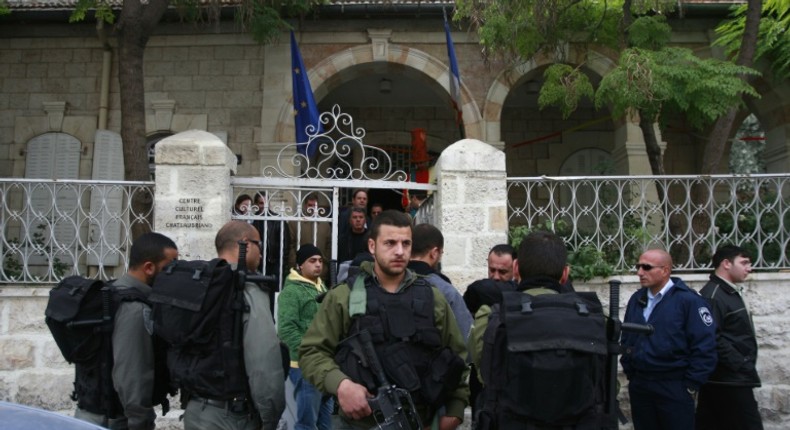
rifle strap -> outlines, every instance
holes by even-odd
[[[349,314],[351,318],[361,315],[364,315],[366,311],[367,297],[366,298],[367,293],[365,287],[365,277],[364,272],[360,271],[358,275],[355,278],[350,292],[349,301]]]

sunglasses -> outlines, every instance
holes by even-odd
[[[655,268],[661,268],[665,266],[655,266],[648,264],[641,263],[637,263],[634,268],[638,271],[640,268],[645,271],[649,271]]]

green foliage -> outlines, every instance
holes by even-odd
[[[667,23],[664,15],[655,15],[653,16],[645,16],[637,18],[631,25],[628,30],[629,43],[633,47],[652,50],[658,50],[665,47],[669,42],[672,29]]]
[[[585,281],[597,276],[604,277],[608,277],[615,273],[613,265],[607,262],[604,257],[604,253],[591,243],[584,243],[575,250],[568,246],[568,263],[571,268],[570,274],[572,279]],[[535,225],[531,229],[527,226],[515,226],[510,228],[509,233],[509,243],[517,250],[525,236],[534,231],[549,231],[564,239],[571,235],[572,231],[568,223],[562,220],[558,220],[554,222],[547,220],[543,222]]]
[[[75,6],[75,9],[72,13],[69,18],[70,23],[82,21],[86,18],[87,14],[90,10],[95,10],[95,15],[97,20],[106,22],[111,24],[115,22],[115,16],[112,10],[112,8],[108,1],[104,0],[78,0]]]
[[[585,97],[591,100],[594,98],[594,90],[589,78],[578,67],[574,68],[564,64],[555,64],[548,67],[544,73],[544,84],[541,88],[538,100],[539,107],[543,109],[548,106],[552,106],[559,107],[564,118],[568,118],[577,107],[582,97]]]
[[[773,72],[781,79],[785,79],[790,76],[790,0],[764,0],[759,30],[757,47],[754,59],[765,58],[770,61]],[[715,30],[718,37],[714,44],[724,47],[729,55],[736,56],[740,48],[745,25],[747,6],[745,4],[735,8],[730,19],[719,25]]]
[[[237,4],[235,17],[245,31],[249,31],[253,38],[258,42],[263,44],[273,41],[284,31],[292,28],[285,19],[296,17],[302,17],[318,5],[325,4],[329,0],[243,0]],[[183,21],[190,22],[211,21],[219,19],[219,10],[223,5],[217,0],[208,1],[192,0],[171,0],[167,3],[176,10]],[[111,24],[115,22],[116,17],[108,0],[78,0],[69,19],[71,23],[85,20],[90,11],[95,11],[96,19],[104,21]]]
[[[790,225],[790,212],[787,212],[782,216],[778,209],[780,196],[773,192],[760,196],[758,205],[750,204],[754,199],[753,193],[747,192],[739,192],[738,200],[744,208],[736,213],[721,212],[717,215],[714,222],[720,236],[746,238],[739,245],[748,250],[754,259],[760,250],[764,261],[769,264],[778,262],[781,258],[782,248],[781,243],[777,240],[770,238],[775,236],[781,226]],[[762,246],[754,239],[763,237]]]
[[[575,252],[570,252],[568,258],[568,262],[571,268],[570,276],[574,280],[579,280],[586,281],[595,277],[608,277],[615,274],[614,267],[605,260],[604,253],[592,244],[581,245]]]
[[[733,107],[741,105],[743,94],[756,96],[756,91],[741,78],[745,75],[756,75],[756,71],[714,59],[701,59],[687,49],[666,47],[671,31],[664,15],[676,7],[677,2],[668,0],[632,0],[629,15],[636,17],[625,33],[621,27],[624,16],[624,2],[620,0],[602,2],[598,0],[457,0],[458,13],[454,19],[467,19],[477,31],[485,52],[489,55],[497,53],[516,61],[524,61],[541,54],[549,56],[557,65],[546,70],[546,82],[539,95],[539,107],[556,106],[566,118],[575,110],[581,97],[589,96],[589,81],[580,71],[564,65],[568,42],[590,43],[619,49],[626,34],[631,48],[622,51],[617,68],[604,76],[595,96],[597,108],[610,107],[617,118],[633,110],[638,111],[645,120],[661,120],[665,114],[683,115],[697,129],[706,126]]]
[[[457,13],[455,20],[467,19],[477,31],[486,55],[527,59],[539,53],[563,56],[563,47],[567,41],[574,41],[592,43],[613,47],[618,45],[618,27],[621,16],[622,0],[614,0],[608,3],[594,0],[520,0],[516,1],[486,0],[456,0]]]
[[[8,254],[3,256],[3,271],[7,279],[22,279],[24,267],[15,254]],[[46,225],[40,223],[36,228],[32,235],[32,239],[30,242],[34,251],[35,255],[43,256],[46,255],[46,239],[44,232]],[[57,256],[51,262],[53,272],[57,278],[61,278],[69,268],[67,264],[62,262]],[[18,250],[22,245],[18,239],[13,238],[9,240],[9,250]]]
[[[328,3],[328,0],[269,0],[263,1],[245,0],[237,11],[236,17],[244,29],[250,32],[253,38],[259,43],[264,44],[277,39],[283,31],[292,29],[291,25],[285,20],[289,18],[302,17],[319,5]]]
[[[596,107],[609,105],[615,116],[622,116],[630,109],[637,109],[647,118],[658,121],[663,113],[683,114],[692,126],[701,128],[713,121],[733,107],[742,104],[741,98],[743,94],[759,97],[754,88],[739,77],[743,75],[758,75],[755,70],[726,61],[698,58],[690,49],[669,47],[657,51],[633,48],[622,51],[618,66],[603,78],[596,94]]]
[[[6,0],[0,0],[0,16],[7,15],[11,13],[11,11],[9,8]]]

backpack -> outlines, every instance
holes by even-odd
[[[219,258],[208,261],[173,261],[160,272],[155,279],[152,293],[149,298],[153,305],[152,317],[154,325],[154,332],[168,344],[168,365],[172,382],[188,393],[216,400],[229,400],[247,397],[248,385],[244,364],[242,315],[250,310],[244,300],[244,281],[271,281],[277,279],[272,277],[252,276],[240,279],[242,268],[235,270],[224,260]],[[283,358],[282,364],[286,377],[290,362],[287,353]],[[280,342],[281,355],[287,347]]]
[[[478,429],[523,429],[528,425],[585,428],[599,428],[605,418],[607,347],[607,340],[602,306],[595,293],[572,293],[532,295],[518,291],[502,292],[502,302],[493,307],[485,333],[481,372],[486,385],[483,394],[483,407],[478,418]]]
[[[75,276],[69,276],[58,283],[50,292],[50,296],[45,312],[45,321],[65,360],[75,365],[75,379],[72,400],[76,400],[80,409],[114,418],[122,414],[123,409],[112,381],[112,370],[114,363],[112,345],[113,322],[115,314],[120,304],[125,301],[139,301],[147,303],[147,298],[144,293],[132,288],[115,289],[109,282]],[[163,415],[169,408],[167,397],[169,384],[164,366],[163,349],[154,338],[156,356],[155,371],[156,379],[153,396],[153,404],[163,404]]]
[[[101,348],[103,333],[111,333],[113,312],[112,305],[112,295],[110,285],[101,280],[89,279],[78,276],[69,276],[58,283],[49,293],[49,298],[45,312],[45,321],[50,330],[56,343],[67,362],[72,363],[84,363],[95,359]]]

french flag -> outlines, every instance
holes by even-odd
[[[451,36],[449,24],[447,20],[446,11],[444,17],[444,26],[445,30],[448,55],[450,63],[450,93],[453,107],[456,112],[456,122],[461,125],[462,122],[461,98],[460,87],[460,76],[457,63],[454,46]]]

